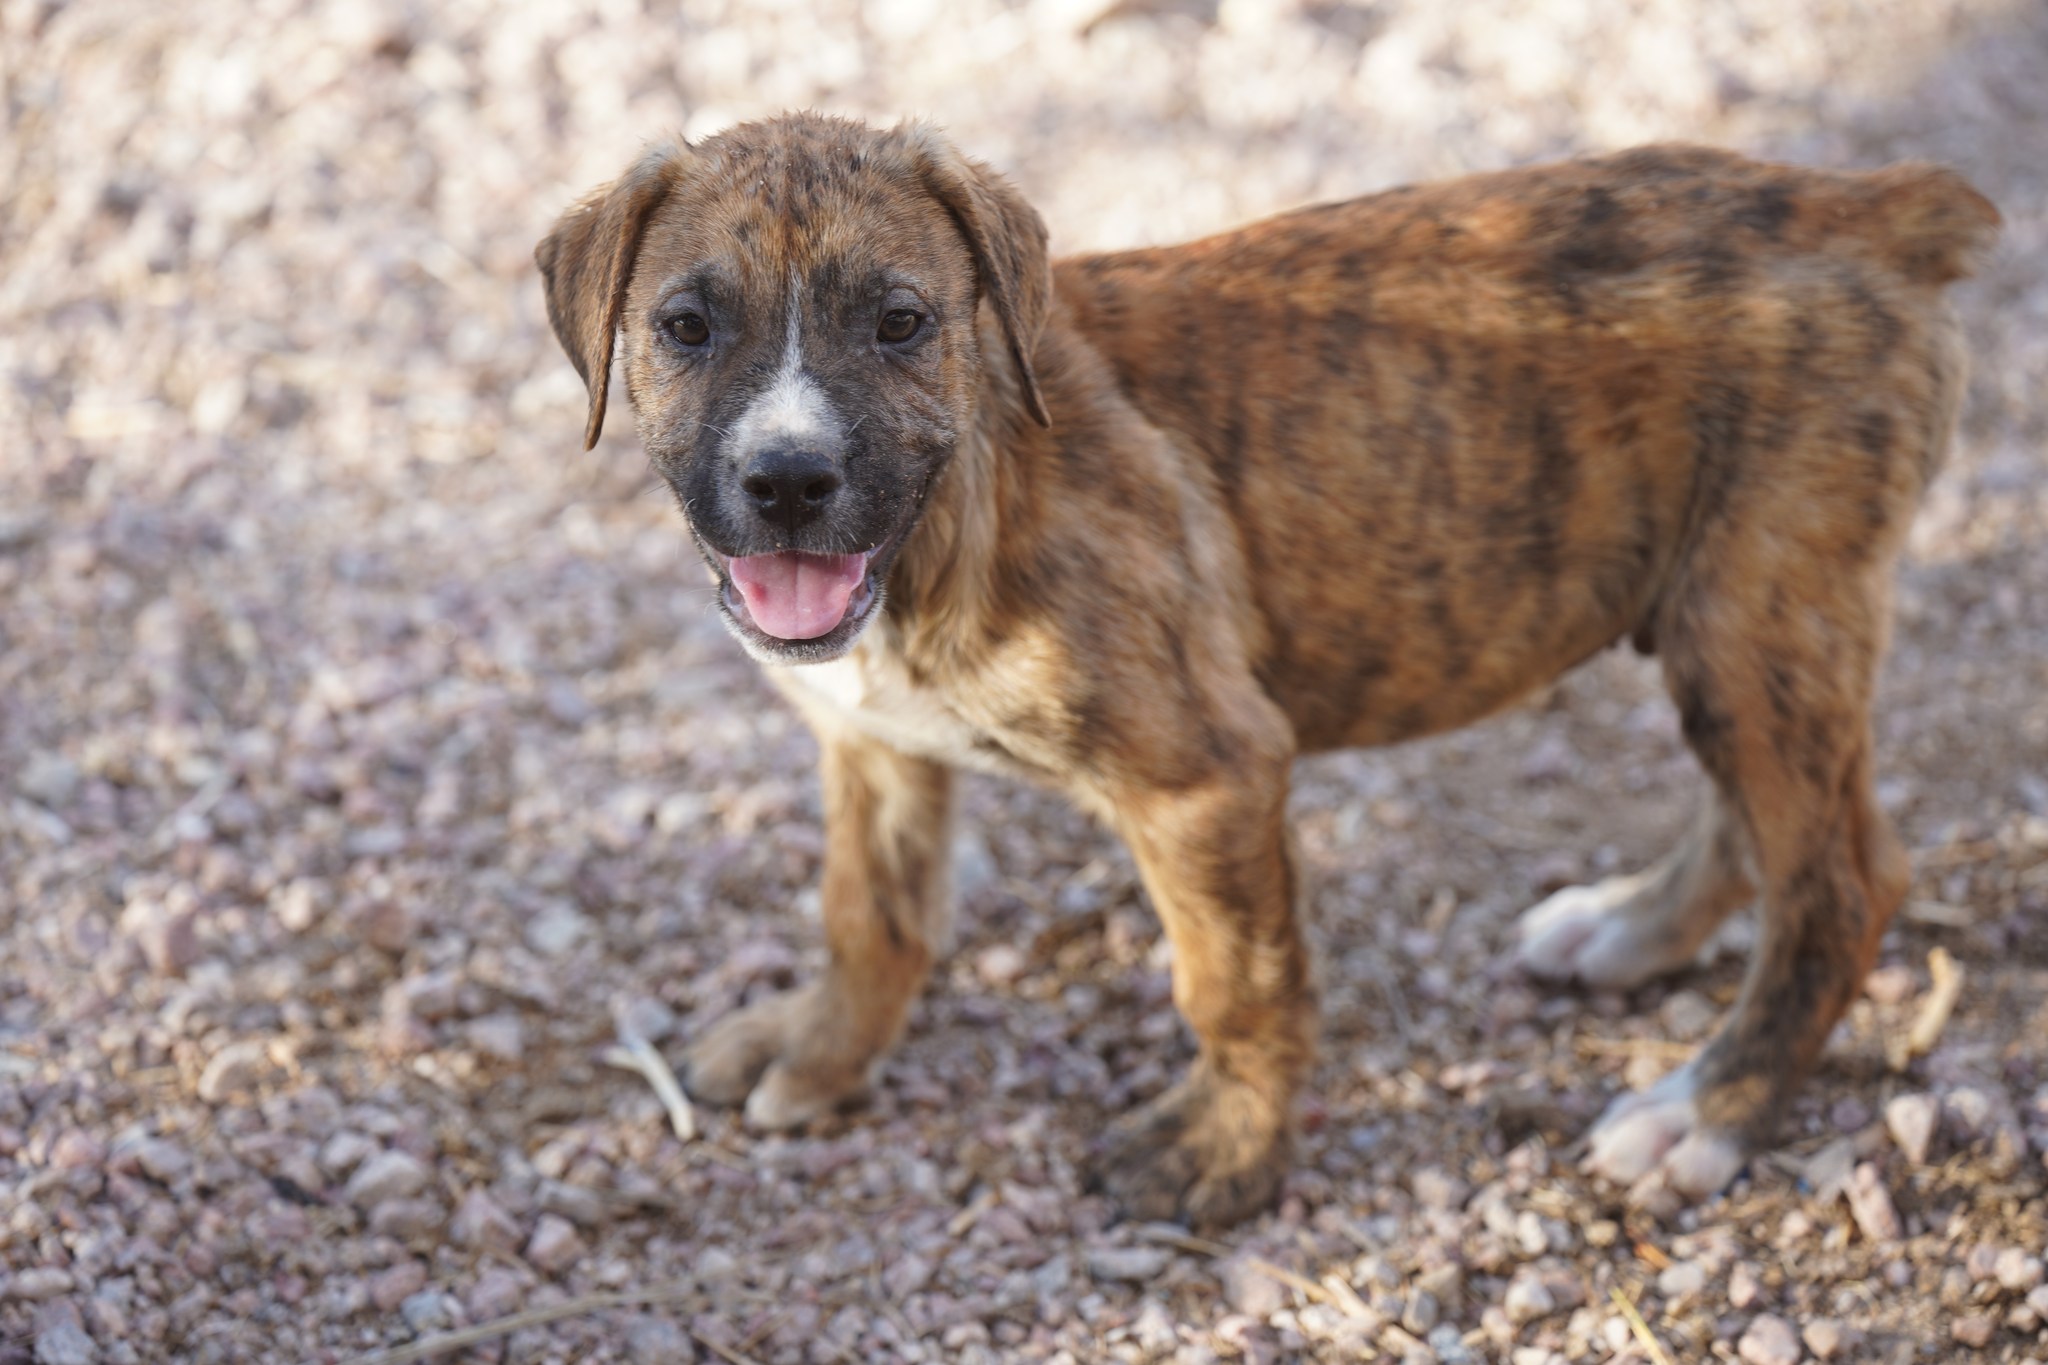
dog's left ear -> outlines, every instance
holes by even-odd
[[[993,305],[1013,358],[1025,406],[1041,427],[1052,426],[1034,371],[1033,357],[1050,302],[1052,288],[1046,229],[1039,215],[1010,182],[984,164],[964,156],[942,135],[928,125],[912,124],[901,129],[914,152],[925,187],[953,216],[970,247],[984,291]]]
[[[640,241],[648,221],[667,197],[681,173],[683,151],[677,144],[665,143],[650,148],[622,177],[592,192],[565,212],[535,250],[535,259],[544,280],[549,320],[558,340],[585,381],[589,397],[584,449],[593,448],[603,427],[614,344]]]

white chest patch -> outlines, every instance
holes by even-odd
[[[1020,770],[985,729],[962,717],[942,692],[915,684],[901,664],[883,652],[858,647],[846,656],[828,663],[778,670],[776,679],[805,706],[824,710],[837,722],[909,754],[952,765],[1009,774]]]

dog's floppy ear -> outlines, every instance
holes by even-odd
[[[594,447],[603,426],[614,343],[642,234],[650,217],[666,198],[680,173],[683,152],[677,144],[665,143],[650,148],[623,176],[592,192],[565,212],[535,250],[535,259],[543,277],[549,319],[556,336],[588,387],[589,400],[584,449]]]
[[[913,123],[902,129],[915,155],[924,185],[957,221],[974,258],[984,292],[992,303],[1014,360],[1024,402],[1032,417],[1043,427],[1052,426],[1031,362],[1052,295],[1046,229],[1038,213],[1008,181],[984,164],[961,155],[935,128]]]

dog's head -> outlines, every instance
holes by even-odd
[[[919,518],[926,494],[972,423],[984,365],[975,314],[985,300],[1008,353],[1020,401],[1041,424],[1047,420],[1030,360],[1051,292],[1043,224],[1009,184],[920,124],[884,131],[810,114],[739,126],[696,146],[663,145],[570,209],[536,250],[554,331],[589,387],[588,449],[601,431],[615,336],[624,333],[624,379],[646,450],[673,489],[717,582],[725,619],[751,653],[770,663],[821,662],[846,652],[881,606],[888,570]]]

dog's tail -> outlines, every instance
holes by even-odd
[[[1930,163],[1909,161],[1860,177],[1865,203],[1847,208],[1862,219],[1864,233],[1888,264],[1916,283],[1938,286],[1969,276],[1983,264],[1998,236],[2003,219],[1995,206],[1955,171]]]

